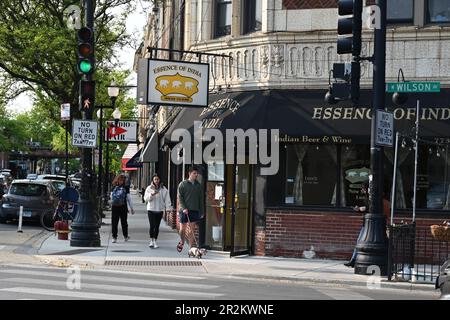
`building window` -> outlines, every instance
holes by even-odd
[[[246,34],[253,32],[260,31],[262,26],[262,3],[261,5],[262,0],[244,0],[244,19],[243,26],[244,28],[243,33]]]
[[[387,23],[404,23],[413,22],[414,12],[414,0],[398,0],[394,1],[387,1]]]
[[[341,191],[341,206],[346,207],[358,205],[360,206],[364,204],[365,195],[361,192],[363,185],[369,181],[370,169],[370,149],[368,145],[352,145],[348,146],[342,146],[340,171]]]
[[[337,151],[335,145],[296,144],[287,146],[286,162],[286,178],[285,203],[290,204],[310,206],[332,206],[336,205],[337,181]]]
[[[428,0],[427,3],[427,22],[430,23],[446,23],[450,22],[450,0]]]
[[[214,34],[216,38],[232,34],[231,33],[232,10],[232,1],[226,0],[216,0],[216,7],[215,26],[215,30]]]

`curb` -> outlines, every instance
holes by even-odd
[[[208,273],[211,275],[222,277],[233,277],[245,279],[251,278],[258,280],[287,281],[292,282],[322,284],[347,285],[350,286],[364,287],[370,289],[387,289],[385,288],[393,289],[415,291],[434,292],[436,291],[433,285],[423,284],[399,283],[391,282],[385,279],[381,279],[380,283],[373,282],[373,288],[368,287],[368,280],[366,281],[338,279],[317,278],[311,277],[305,277],[279,276],[271,276],[263,274],[238,274],[234,273],[220,275]],[[380,288],[375,287],[379,284]]]

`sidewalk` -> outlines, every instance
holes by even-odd
[[[342,261],[330,260],[248,256],[230,257],[228,252],[209,251],[201,260],[187,257],[188,248],[187,244],[181,254],[175,250],[179,237],[176,231],[167,226],[163,219],[161,224],[158,242],[159,248],[155,249],[149,248],[149,225],[146,208],[138,195],[132,194],[133,203],[136,213],[128,218],[130,241],[124,242],[119,225],[119,235],[117,243],[111,243],[110,211],[106,213],[105,224],[100,229],[101,247],[95,248],[70,247],[70,241],[58,240],[56,235],[52,234],[43,242],[37,253],[36,257],[48,264],[60,266],[81,265],[86,268],[111,268],[144,272],[198,272],[220,277],[239,277],[246,278],[325,283],[331,283],[339,285],[352,285],[361,286],[376,285],[376,280],[369,276],[355,275],[352,269],[344,266]],[[394,288],[401,289],[434,291],[434,285],[427,284],[411,283],[388,282],[386,277],[381,277],[381,288]]]

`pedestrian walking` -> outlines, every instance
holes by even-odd
[[[172,211],[172,206],[170,196],[168,191],[166,187],[162,184],[159,176],[156,174],[153,175],[151,184],[146,188],[144,196],[144,200],[147,204],[147,209],[150,226],[149,235],[150,233],[150,239],[149,248],[158,248],[157,241],[161,219],[162,219],[164,211]]]
[[[134,214],[134,208],[133,208],[130,196],[129,189],[126,188],[126,178],[124,174],[120,174],[115,177],[112,183],[113,187],[111,194],[112,216],[112,242],[115,243],[117,242],[118,232],[118,224],[120,219],[122,231],[125,241],[128,241],[130,239],[128,233],[128,222],[127,224],[128,213]]]
[[[204,213],[203,200],[203,190],[201,184],[197,181],[198,175],[198,169],[191,167],[188,172],[189,175],[187,179],[181,182],[178,187],[178,192],[177,192],[180,209],[178,214],[180,223],[180,240],[177,246],[177,252],[182,252],[186,237],[191,248],[193,247],[195,242],[194,235],[194,228],[196,227],[196,223],[202,218]],[[189,229],[188,235],[186,235],[187,229]]]

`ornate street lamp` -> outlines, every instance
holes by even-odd
[[[116,133],[112,131],[117,127],[121,117],[121,113],[119,109],[115,107],[115,109],[112,114],[112,115],[114,119],[114,125],[109,127],[108,130],[106,137],[106,165],[104,185],[103,192],[104,190],[104,194],[103,198],[105,207],[107,205],[109,197],[109,174],[110,176],[109,167],[109,145],[110,135]],[[108,94],[118,94],[119,92],[119,87],[114,87],[118,90],[112,89],[110,92],[110,87],[108,87]],[[113,108],[115,104],[115,100],[117,96],[110,96],[112,103]]]

